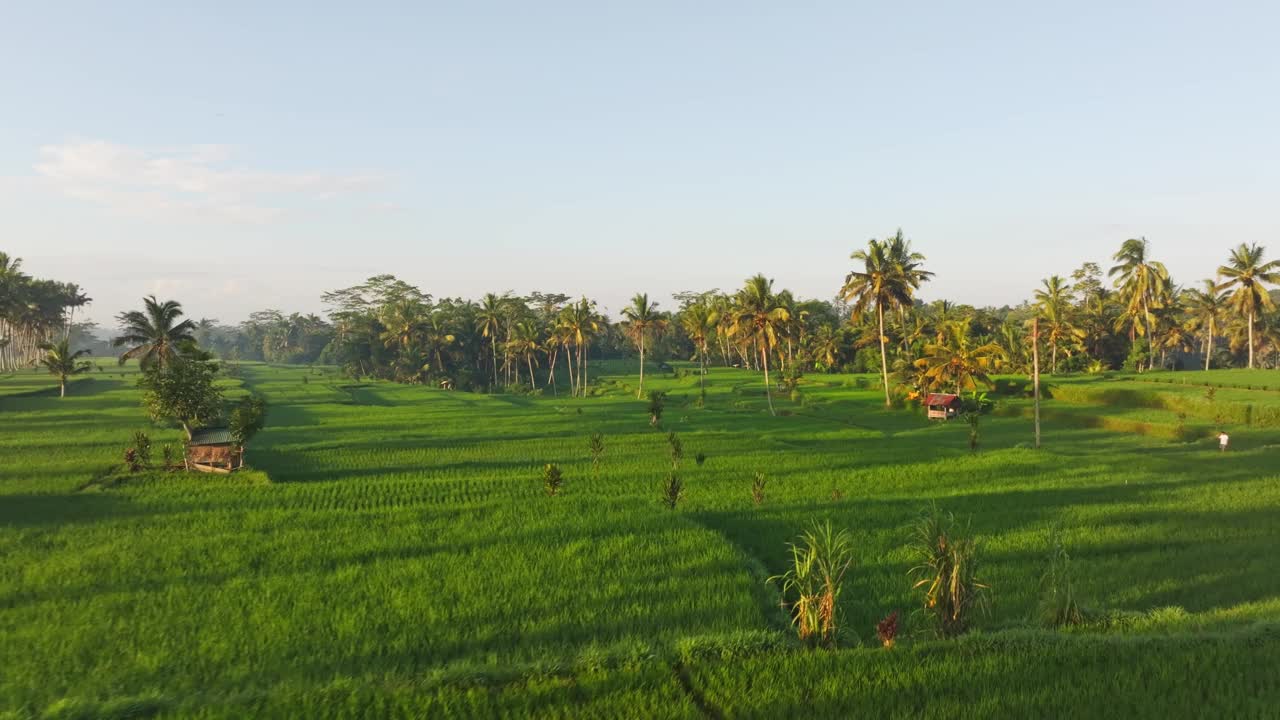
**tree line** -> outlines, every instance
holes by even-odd
[[[1124,369],[1140,372],[1160,368],[1280,366],[1280,319],[1272,287],[1280,281],[1280,261],[1266,261],[1263,246],[1241,243],[1211,277],[1187,287],[1176,284],[1143,237],[1124,241],[1106,266],[1089,261],[1068,274],[1045,277],[1030,299],[1016,306],[976,307],[941,300],[925,303],[917,296],[935,274],[901,231],[851,253],[852,267],[833,300],[802,299],[760,274],[747,279],[737,291],[678,292],[670,312],[639,292],[615,319],[604,315],[594,300],[553,292],[486,294],[478,300],[438,298],[392,275],[377,275],[358,285],[323,293],[326,317],[265,309],[235,327],[212,320],[185,321],[193,344],[224,359],[339,365],[348,375],[471,390],[589,394],[593,359],[635,358],[640,376],[637,394],[643,394],[645,368],[674,359],[697,361],[700,376],[710,364],[759,370],[765,387],[790,385],[803,373],[877,372],[887,401],[933,390],[966,391],[988,383],[991,372],[1030,373],[1035,348],[1048,374]],[[73,312],[89,301],[75,284],[30,279],[21,273],[21,261],[0,253],[0,363],[10,369],[39,361],[41,345],[71,334]],[[117,318],[124,326],[140,319],[125,312]]]

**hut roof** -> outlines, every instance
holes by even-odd
[[[935,393],[931,393],[927,395],[924,404],[928,406],[951,406],[959,401],[959,397],[953,394]]]
[[[191,439],[188,444],[192,446],[211,445],[219,445],[232,444],[233,440],[229,428],[205,428],[193,431]]]

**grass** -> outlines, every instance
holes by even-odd
[[[181,439],[179,430],[152,427],[142,412],[132,369],[111,367],[72,383],[63,401],[50,377],[23,372],[0,380],[0,697],[0,716],[323,717],[415,716],[772,717],[796,714],[811,701],[816,715],[1097,715],[1102,697],[1120,692],[1126,714],[1140,717],[1261,715],[1280,698],[1275,679],[1280,586],[1274,549],[1280,540],[1280,488],[1271,456],[1280,431],[1265,427],[1233,428],[1233,451],[1219,454],[1212,440],[1129,430],[1124,421],[1170,426],[1177,414],[1162,408],[1048,400],[1043,451],[1030,450],[1030,425],[1019,409],[984,418],[982,450],[970,454],[964,423],[927,423],[917,411],[885,410],[872,376],[810,376],[797,403],[777,394],[778,418],[767,415],[760,376],[741,370],[713,369],[701,409],[696,377],[646,373],[646,388],[667,393],[662,420],[652,428],[647,401],[634,398],[634,363],[592,363],[601,391],[592,398],[486,396],[342,379],[330,371],[248,364],[228,386],[266,395],[271,414],[246,455],[253,471],[226,477],[149,473],[95,485],[138,429],[148,431],[155,447]],[[992,609],[960,640],[934,640],[912,612],[910,525],[931,499],[962,520],[980,540]],[[836,651],[801,651],[768,577],[788,569],[790,541],[817,520],[849,531],[856,557],[840,597],[840,614],[855,639]],[[1058,526],[1075,570],[1073,592],[1098,619],[1059,633],[1036,628],[1049,526]],[[662,506],[659,489],[673,466],[671,432],[679,433],[683,497],[673,511]],[[881,651],[875,625],[893,610],[902,611],[896,648]],[[548,463],[563,471],[565,483],[549,498],[542,482]],[[752,500],[757,472],[769,477],[767,502]],[[1098,388],[1136,380],[1071,379]],[[592,433],[608,448],[593,468]]]

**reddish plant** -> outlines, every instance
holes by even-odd
[[[895,610],[882,620],[876,624],[876,629],[877,635],[880,639],[884,648],[888,649],[893,647],[898,630],[898,621],[899,613]]]

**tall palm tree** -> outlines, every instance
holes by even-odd
[[[820,363],[825,371],[831,372],[838,364],[840,350],[839,341],[836,330],[832,327],[824,324],[808,337],[808,349],[811,359],[816,363]]]
[[[629,306],[623,309],[621,313],[626,319],[624,324],[626,333],[638,347],[640,359],[640,369],[639,386],[637,392],[637,398],[643,397],[644,369],[644,361],[646,349],[646,338],[650,333],[659,334],[666,328],[666,321],[657,310],[657,303],[650,303],[646,294],[640,293],[633,297]]]
[[[1228,264],[1220,267],[1217,274],[1227,279],[1216,287],[1218,291],[1234,290],[1230,297],[1231,306],[1237,312],[1247,317],[1248,337],[1248,368],[1254,368],[1254,328],[1256,316],[1263,311],[1271,310],[1274,305],[1264,285],[1280,283],[1280,260],[1262,262],[1265,248],[1256,244],[1247,245],[1242,242],[1232,253]]]
[[[493,379],[493,385],[496,389],[498,382],[497,373],[498,369],[497,360],[497,353],[498,337],[503,322],[506,299],[491,293],[486,293],[482,299],[476,315],[477,328],[481,333],[482,337],[488,338],[491,346]]]
[[[779,331],[790,318],[789,310],[779,303],[772,291],[772,281],[760,273],[748,279],[744,287],[737,295],[737,307],[734,313],[732,329],[734,335],[751,341],[761,359],[767,403],[771,414],[776,414],[772,405],[769,376],[769,355],[778,343]]]
[[[1152,308],[1156,303],[1164,281],[1168,279],[1168,271],[1162,263],[1149,259],[1149,242],[1144,237],[1125,240],[1120,249],[1112,258],[1118,263],[1108,271],[1108,277],[1116,277],[1116,286],[1121,290],[1127,309],[1119,322],[1129,321],[1130,327],[1131,340],[1135,333],[1140,336],[1148,337],[1152,318]],[[1154,352],[1150,352],[1149,368],[1154,367]]]
[[[706,361],[709,350],[709,340],[714,335],[719,322],[719,314],[709,302],[703,301],[691,304],[681,312],[680,319],[681,325],[694,346],[696,356],[700,364],[700,392],[705,394]]]
[[[1202,290],[1187,290],[1185,303],[1193,324],[1205,330],[1204,352],[1205,356],[1205,371],[1210,369],[1217,322],[1222,316],[1227,304],[1227,295],[1218,289],[1215,280],[1206,279],[1202,281]]]
[[[1069,318],[1071,290],[1062,277],[1054,275],[1042,282],[1043,288],[1035,291],[1036,306],[1045,322],[1045,326],[1051,347],[1051,373],[1056,375],[1059,346],[1065,341],[1083,337],[1083,333],[1072,324]]]
[[[884,325],[884,315],[886,308],[902,307],[911,303],[916,289],[934,274],[921,268],[924,256],[911,250],[900,229],[895,236],[884,241],[870,240],[866,249],[855,251],[850,258],[863,263],[863,269],[851,271],[846,277],[840,298],[852,304],[852,315],[856,322],[874,306],[878,323],[883,385],[886,407],[891,405],[888,377],[888,366]]]
[[[532,388],[537,389],[536,377],[533,370],[536,357],[542,346],[539,340],[539,332],[535,323],[531,321],[520,321],[514,326],[511,339],[507,342],[512,355],[524,360],[528,370]]]
[[[85,349],[73,352],[69,349],[69,340],[65,338],[56,343],[44,343],[39,346],[46,353],[39,361],[40,365],[46,368],[50,375],[59,378],[60,398],[65,397],[67,381],[70,377],[88,372],[92,368],[89,362],[80,360],[81,357],[89,354],[89,350]]]
[[[116,317],[123,327],[122,334],[113,340],[113,345],[117,347],[130,346],[120,357],[121,364],[131,359],[138,359],[145,370],[154,366],[165,367],[182,354],[183,345],[194,341],[195,324],[190,320],[179,320],[183,315],[180,303],[172,300],[161,303],[152,295],[144,298],[144,310],[124,312]]]

